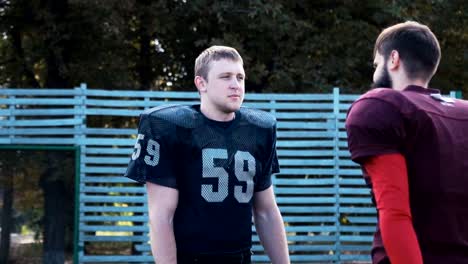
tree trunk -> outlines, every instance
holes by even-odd
[[[43,23],[44,32],[43,33],[46,37],[44,40],[44,44],[46,48],[46,57],[47,73],[45,81],[45,87],[50,88],[69,88],[69,73],[70,41],[68,37],[67,17],[68,11],[68,0],[43,0],[41,6],[48,15],[44,16]]]
[[[17,61],[17,65],[21,65],[17,76],[13,76],[13,78],[17,78],[17,80],[13,80],[14,83],[18,83],[22,86],[31,87],[40,87],[39,83],[36,79],[32,70],[32,66],[28,65],[27,59],[25,57],[24,50],[22,42],[22,34],[18,27],[12,27],[9,31],[11,38],[12,46],[14,50],[15,54],[15,58]]]
[[[0,174],[4,177],[0,178],[0,183],[3,187],[3,205],[1,219],[0,252],[0,263],[8,263],[10,247],[11,241],[10,236],[13,225],[12,217],[13,213],[14,188],[13,179],[16,173],[16,167],[14,162],[17,158],[17,151],[5,151],[0,163],[2,166]]]
[[[0,249],[0,263],[8,263],[10,244],[10,235],[12,227],[13,197],[13,190],[12,181],[10,175],[6,176],[11,179],[5,179],[5,187],[3,191],[3,206],[1,218],[1,228]]]
[[[66,193],[63,179],[54,177],[58,173],[48,169],[45,174],[41,176],[40,185],[44,193],[44,216],[43,220],[44,224],[44,236],[43,247],[44,251],[43,262],[45,264],[63,264],[65,260],[64,250],[65,246],[65,206],[67,206],[65,197]]]
[[[139,57],[136,70],[140,84],[140,90],[149,90],[153,81],[151,59],[151,36],[150,29],[152,20],[150,12],[150,7],[151,1],[147,0],[138,0],[137,4],[139,16],[139,42],[140,46],[139,53]]]
[[[48,157],[48,163],[46,172],[41,177],[41,187],[44,192],[44,242],[43,247],[44,253],[43,264],[63,264],[65,260],[64,254],[65,242],[65,229],[66,225],[65,214],[65,206],[67,206],[65,196],[66,191],[64,183],[64,177],[60,163],[62,156],[56,152],[50,152],[46,154]],[[45,59],[47,67],[47,74],[45,80],[45,87],[50,88],[67,88],[71,87],[69,80],[69,63],[70,41],[66,35],[69,34],[67,25],[68,5],[68,0],[43,0],[41,3],[41,9],[48,15],[44,16],[43,25],[45,38],[44,43],[47,50],[47,54]]]

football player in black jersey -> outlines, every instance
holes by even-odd
[[[213,263],[221,264],[236,263],[251,263],[252,216],[261,241],[272,263],[290,263],[283,221],[275,200],[271,179],[271,174],[279,172],[276,148],[276,119],[271,115],[262,111],[243,107],[245,74],[242,59],[235,49],[223,46],[213,46],[202,52],[195,62],[195,84],[202,100],[199,105],[176,105],[159,107],[147,110],[141,115],[136,145],[126,173],[127,177],[146,184],[148,197],[152,252],[158,264]]]

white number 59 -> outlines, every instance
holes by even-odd
[[[155,166],[159,163],[160,151],[160,146],[158,142],[152,139],[149,139],[148,142],[146,150],[148,155],[145,155],[144,160],[147,165],[151,166]],[[144,135],[142,134],[138,134],[137,136],[137,140],[134,147],[134,152],[132,155],[132,160],[135,160],[140,156],[141,152],[141,147],[140,140],[144,140]]]

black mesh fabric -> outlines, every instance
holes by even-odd
[[[253,194],[268,188],[271,184],[271,174],[279,171],[276,150],[276,121],[273,116],[263,111],[246,108],[242,108],[237,112],[234,120],[228,123],[222,123],[207,119],[199,110],[199,105],[194,106],[167,106],[148,110],[142,114],[138,133],[145,136],[139,136],[133,157],[130,162],[126,174],[130,178],[143,183],[147,181],[174,188],[179,189],[179,201],[174,220],[174,229],[178,251],[202,253],[224,253],[241,251],[251,247],[251,226]],[[137,156],[138,145],[141,145],[141,153]],[[160,150],[157,154],[154,149]]]

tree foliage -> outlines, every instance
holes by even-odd
[[[348,93],[362,92],[368,89],[372,74],[372,53],[374,41],[381,30],[389,25],[407,20],[415,20],[429,25],[438,37],[442,47],[443,56],[438,73],[432,82],[433,86],[444,90],[461,89],[468,93],[466,66],[468,58],[468,34],[466,30],[468,22],[468,9],[463,0],[445,1],[440,0],[426,1],[393,0],[359,1],[355,0],[317,1],[255,0],[243,1],[225,0],[221,1],[207,0],[184,1],[117,0],[113,1],[77,0],[60,1],[56,0],[23,0],[7,1],[0,1],[2,39],[0,43],[1,64],[0,83],[12,87],[49,87],[54,86],[73,87],[85,81],[90,87],[114,89],[169,90],[193,90],[193,62],[200,51],[213,44],[222,44],[236,47],[244,57],[248,77],[247,88],[255,92],[322,92],[336,86]]]

